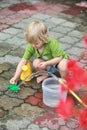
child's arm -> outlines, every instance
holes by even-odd
[[[62,60],[62,56],[58,57],[57,57],[50,60],[41,62],[39,67],[42,69],[46,69],[48,65],[49,66],[56,64],[57,64]]]
[[[27,62],[28,61],[24,59],[24,58],[22,58],[18,65],[16,69],[16,71],[14,75],[10,80],[10,83],[15,84],[16,84],[19,78],[22,71],[22,66],[26,64]]]
[[[48,66],[52,65],[57,64],[62,60],[62,56],[58,57],[57,57],[50,60],[46,61],[47,66]]]

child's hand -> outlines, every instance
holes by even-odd
[[[10,79],[10,83],[13,84],[17,84],[17,79],[14,77],[13,77]]]
[[[40,63],[39,66],[40,69],[46,69],[47,67],[46,61],[45,63],[44,61]]]

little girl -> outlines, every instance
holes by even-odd
[[[19,63],[17,67],[16,71],[14,75],[10,80],[10,83],[15,84],[16,84],[19,78],[22,71],[22,66],[26,64],[27,62],[31,57],[32,56],[36,57],[35,58],[33,62],[33,66],[37,72],[38,69],[39,70],[49,70],[50,72],[50,68],[53,67],[57,69],[59,69],[61,77],[64,78],[66,76],[67,72],[66,70],[67,62],[68,55],[62,50],[58,41],[54,38],[50,37],[48,33],[48,29],[46,25],[41,21],[35,21],[31,22],[28,26],[26,30],[25,36],[28,43],[28,44],[24,53],[23,57]],[[48,75],[42,75],[44,76],[37,77],[37,83],[39,83],[44,80],[47,76]]]

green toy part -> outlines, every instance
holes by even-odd
[[[18,92],[20,88],[18,85],[14,84],[9,84],[8,89],[13,92]]]

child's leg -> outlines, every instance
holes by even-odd
[[[33,62],[33,67],[36,68],[34,69],[38,71],[39,69],[40,71],[39,66],[39,65],[43,60],[39,58],[35,59]]]
[[[41,82],[48,77],[48,75],[45,75],[37,77],[37,83],[40,83]]]
[[[38,71],[42,69],[39,68],[39,64],[44,60],[38,58],[33,61],[33,67],[36,68],[34,69]],[[37,83],[39,83],[44,80],[44,79],[48,77],[48,75],[44,75],[37,77]]]
[[[59,66],[57,66],[60,72],[61,78],[63,78],[68,74],[67,71],[67,59],[65,59],[61,60],[61,62],[57,65]]]

